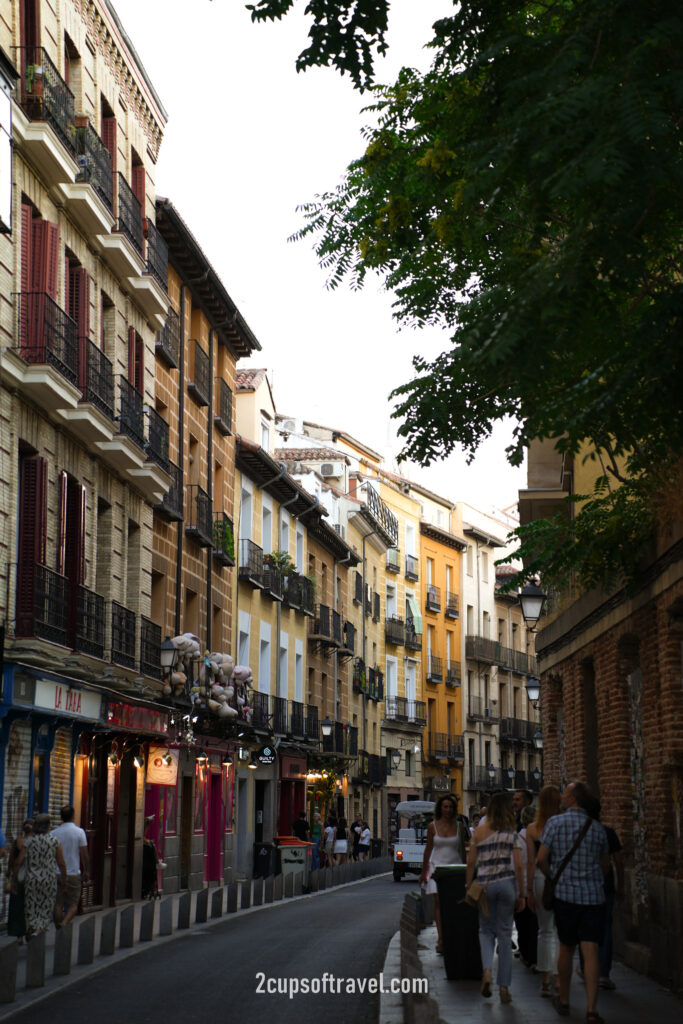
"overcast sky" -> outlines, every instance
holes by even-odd
[[[288,243],[286,238],[303,223],[295,207],[337,184],[347,164],[362,152],[361,128],[368,118],[360,113],[365,100],[352,87],[349,79],[327,68],[297,74],[293,63],[307,41],[302,0],[282,23],[253,25],[242,0],[112,0],[169,116],[156,172],[157,194],[169,197],[194,234],[263,347],[251,363],[269,369],[278,412],[313,420],[348,432],[386,455],[399,450],[390,414],[389,391],[412,377],[411,356],[417,351],[431,358],[450,344],[446,335],[436,330],[399,331],[391,315],[391,295],[372,283],[358,294],[344,288],[331,293],[324,288],[325,277],[308,242]],[[503,453],[508,434],[502,429],[483,449],[471,468],[457,455],[430,469],[403,469],[407,474],[445,497],[469,502],[485,511],[514,504],[526,477],[507,466]],[[449,0],[395,0],[392,8],[389,55],[378,66],[378,81],[390,81],[402,64],[426,68],[430,59],[422,44],[430,38],[432,22],[449,11]]]

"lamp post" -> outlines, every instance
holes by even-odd
[[[513,781],[515,776],[515,768],[511,765],[506,769],[506,773],[508,778],[511,785]]]
[[[401,751],[398,749],[393,749],[391,756],[392,764],[396,770],[400,767],[401,761]]]
[[[168,635],[160,645],[160,662],[163,673],[168,675],[173,669],[177,661],[178,651]]]
[[[529,701],[534,705],[539,700],[540,692],[540,681],[537,677],[531,676],[526,683],[526,690]]]
[[[547,595],[535,583],[529,582],[519,593],[519,601],[521,608],[523,617],[529,630],[533,632],[542,613],[547,597]]]
[[[494,765],[490,763],[487,769],[487,773],[489,777],[490,784],[492,787],[495,777],[496,773],[496,769]]]
[[[327,716],[321,721],[321,730],[323,738],[329,738],[332,734],[334,724],[330,718]]]

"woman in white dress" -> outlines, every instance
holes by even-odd
[[[457,815],[457,807],[456,798],[451,795],[445,795],[437,801],[434,812],[434,822],[429,824],[421,874],[419,879],[420,885],[426,885],[427,894],[437,894],[437,886],[432,876],[435,868],[440,865],[457,864],[464,864],[467,839],[464,828]],[[440,954],[443,950],[441,924],[438,898],[434,899],[434,915],[438,936],[436,951]]]

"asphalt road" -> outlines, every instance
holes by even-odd
[[[299,1024],[315,1015],[329,1024],[374,1024],[378,1016],[379,995],[347,991],[346,979],[371,979],[380,975],[390,937],[398,929],[402,900],[411,887],[409,882],[397,884],[384,876],[307,899],[266,907],[206,928],[199,926],[172,942],[151,948],[73,985],[13,1017],[13,1021],[34,1024],[67,1024],[91,1020],[101,1024],[161,1024],[165,1021],[258,1024],[268,1019],[279,1024]],[[288,987],[309,978],[311,987],[320,986],[320,993],[269,994],[267,989],[279,985]],[[323,992],[324,972],[345,981],[340,993]]]

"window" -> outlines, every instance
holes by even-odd
[[[466,615],[466,627],[468,635],[474,635],[474,611],[473,606],[467,604]]]
[[[304,527],[299,523],[297,523],[296,530],[296,568],[299,575],[304,573],[305,560],[304,547]]]
[[[284,552],[289,553],[289,514],[286,512],[281,512],[280,525],[280,529],[279,550]]]
[[[262,520],[261,543],[264,552],[269,554],[273,549],[273,528],[272,501],[267,495],[262,494]]]
[[[491,632],[491,628],[490,613],[487,611],[483,611],[482,615],[483,623],[483,636],[486,638],[490,638]]]
[[[243,666],[249,666],[250,662],[250,617],[248,613],[240,610],[239,613],[238,636],[238,663]]]
[[[262,419],[261,423],[260,438],[261,447],[265,452],[269,452],[270,448],[270,431],[268,423]]]
[[[466,570],[468,575],[473,576],[473,545],[468,545],[467,549],[466,558]]]
[[[251,481],[243,479],[241,487],[240,502],[239,536],[243,539],[252,539],[253,525],[252,526],[253,504],[253,486]]]
[[[481,555],[482,578],[483,582],[488,582],[489,574],[489,557],[488,552],[482,550]]]
[[[137,332],[134,327],[129,327],[128,370],[128,381],[135,389],[140,394],[144,394],[144,345],[143,340]]]
[[[261,622],[260,627],[259,658],[259,667],[258,690],[262,693],[270,694],[271,662],[271,629],[270,624]]]
[[[397,687],[397,659],[387,656],[386,661],[385,684],[385,696],[389,698],[398,696]]]
[[[407,749],[405,751],[405,776],[413,776],[413,752]]]
[[[1,71],[0,74],[0,233],[12,234],[12,150],[11,99],[12,85]]]
[[[294,701],[303,702],[303,642],[299,639],[295,639],[295,661],[294,668],[295,672],[294,683]]]
[[[426,563],[426,573],[427,577],[426,581],[428,585],[432,584],[434,581],[434,560],[430,558],[427,558]]]
[[[416,551],[415,528],[413,524],[407,523],[405,528],[405,532],[406,554],[409,555],[415,556]]]
[[[405,667],[405,698],[410,701],[415,701],[416,697],[416,688],[417,666],[414,660],[407,660]]]
[[[282,634],[280,638],[279,663],[279,677],[278,696],[287,698],[289,691],[288,669],[289,661],[289,653],[288,638],[287,634]]]
[[[396,587],[390,584],[387,584],[386,593],[386,618],[396,617],[397,610],[396,593]]]

